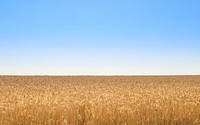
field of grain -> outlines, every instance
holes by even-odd
[[[99,77],[95,76],[70,76],[72,77],[34,76],[30,77],[26,76],[0,76],[0,125],[200,125],[200,76],[151,76],[145,77],[140,76],[136,77],[130,76],[122,76],[108,77],[104,76]]]

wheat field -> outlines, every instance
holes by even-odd
[[[200,125],[200,76],[62,76],[0,76],[0,125]]]

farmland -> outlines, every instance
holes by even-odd
[[[0,125],[200,125],[200,76],[0,76]]]

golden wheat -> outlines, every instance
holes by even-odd
[[[91,77],[87,76],[65,77],[47,77],[49,76],[34,77],[0,76],[0,125],[200,125],[200,76],[174,76],[152,77],[130,77],[126,76],[110,77]]]

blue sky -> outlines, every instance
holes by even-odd
[[[163,75],[200,74],[200,1],[198,0],[131,0],[41,0],[2,0],[0,3],[0,74],[3,75]]]

